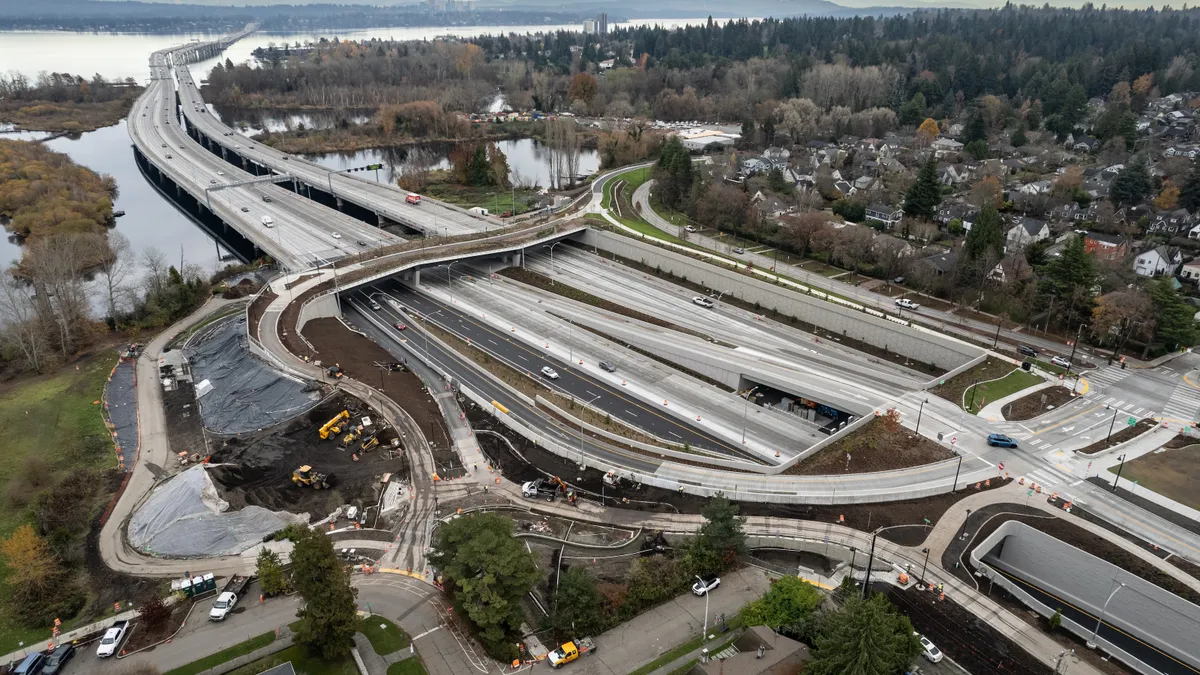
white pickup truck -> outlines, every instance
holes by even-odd
[[[920,305],[911,301],[910,299],[906,298],[902,298],[895,300],[895,305],[903,309],[916,310],[920,309]]]
[[[209,616],[211,621],[222,621],[232,612],[240,597],[244,592],[249,580],[247,576],[234,575],[226,584],[212,605]]]
[[[129,623],[123,620],[116,622],[106,630],[100,641],[99,645],[96,652],[98,657],[105,657],[112,656],[117,650],[125,637]]]

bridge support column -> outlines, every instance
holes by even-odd
[[[223,145],[221,148],[221,155],[223,159],[227,161],[228,160],[227,155],[227,150]]]
[[[336,202],[336,206],[337,210],[342,211],[344,207],[342,198],[338,197],[335,198]]]
[[[376,213],[377,221],[377,225],[381,227],[385,224],[385,219],[383,215],[378,213]]]
[[[519,267],[523,265],[523,259],[524,251],[513,252],[511,258],[510,266],[515,267]]]
[[[421,269],[417,269],[412,271],[412,284],[420,286],[420,275]]]

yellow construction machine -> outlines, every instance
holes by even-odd
[[[310,465],[304,465],[293,472],[292,479],[293,483],[300,486],[307,486],[317,489],[326,489],[330,487],[334,475],[315,471]]]
[[[319,433],[321,439],[325,440],[340,433],[341,429],[340,423],[349,419],[350,415],[348,410],[343,410],[321,427]]]
[[[372,435],[362,441],[360,447],[362,451],[367,451],[372,449],[378,446],[380,442],[377,435]]]
[[[342,437],[341,441],[342,447],[348,447],[356,441],[359,437],[356,429],[352,429],[351,431]]]

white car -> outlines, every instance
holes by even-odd
[[[332,232],[331,235],[334,239],[341,239],[342,237],[340,233],[336,232]]]
[[[895,301],[895,305],[899,307],[904,309],[917,310],[920,308],[920,305],[911,301],[910,299],[906,298],[901,298],[896,300]]]
[[[219,176],[223,176],[226,174],[222,171],[218,171],[217,174]]]
[[[943,653],[927,638],[921,635],[916,634],[919,638],[922,649],[923,656],[932,663],[939,663],[943,658]]]
[[[1070,360],[1060,356],[1056,356],[1051,359],[1051,363],[1056,366],[1064,368],[1070,367]]]
[[[546,377],[553,380],[559,378],[559,374],[555,370],[548,366],[541,367],[541,373]]]
[[[720,577],[716,576],[705,578],[697,578],[697,582],[693,584],[692,589],[693,594],[697,596],[703,596],[720,585],[721,581]]]
[[[715,303],[709,298],[701,296],[696,296],[692,298],[692,302],[697,305],[703,307],[707,308],[711,308],[715,306]]]
[[[211,621],[222,621],[227,617],[237,603],[237,595],[232,592],[224,592],[219,595],[216,601],[213,602],[209,617]]]
[[[693,227],[695,226],[685,226],[685,230],[690,233],[692,233],[697,232],[697,228]]]

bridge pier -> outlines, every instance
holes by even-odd
[[[335,197],[337,210],[343,211],[344,207],[343,200],[341,197]]]
[[[515,267],[522,267],[523,263],[524,251],[520,251],[514,252],[511,256],[510,266]]]
[[[385,225],[385,219],[383,215],[379,213],[376,213],[377,221],[377,225],[381,227]]]
[[[221,148],[221,155],[223,160],[228,161],[227,154],[228,154],[227,150],[223,145]]]

